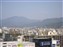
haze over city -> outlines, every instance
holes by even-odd
[[[13,16],[21,16],[21,17],[25,17],[30,19],[35,19],[35,20],[43,20],[43,19],[47,19],[47,18],[59,18],[59,17],[62,17],[62,1],[60,0],[60,1],[59,0],[51,0],[51,1],[53,1],[53,2],[50,2],[50,0],[47,0],[47,1],[46,0],[42,0],[42,1],[45,1],[45,2],[14,2],[14,1],[17,1],[17,0],[2,0],[2,19],[9,18],[9,17],[13,17]],[[1,5],[0,5],[0,16],[1,16]],[[23,0],[18,0],[18,1],[23,1]],[[31,0],[26,0],[26,1],[31,1]],[[38,0],[34,0],[34,1],[38,1]],[[9,2],[5,2],[5,1],[9,1]],[[41,0],[39,0],[39,1],[41,1]],[[11,1],[13,1],[12,3]],[[47,1],[49,1],[48,3]],[[1,4],[1,1],[0,4]],[[24,0],[25,1],[25,0]],[[33,0],[32,1],[33,1]],[[58,1],[59,1],[59,2]],[[1,19],[1,18],[0,19]]]

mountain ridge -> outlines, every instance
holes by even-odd
[[[41,27],[54,28],[61,28],[59,27],[63,26],[63,17],[57,18],[49,18],[41,21],[37,20],[39,21],[35,20],[32,20],[25,17],[21,17],[16,16],[12,17],[5,19],[2,20],[2,26],[5,27],[3,26],[10,27],[32,27],[36,26],[37,27]],[[1,25],[1,24],[0,23],[0,25]]]

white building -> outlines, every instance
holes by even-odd
[[[8,41],[10,42],[6,41],[8,42],[0,42],[0,47],[35,47],[35,43],[31,42],[23,42],[21,43],[17,41]]]
[[[23,42],[24,36],[23,34],[22,36],[18,36],[17,39],[18,42]]]
[[[35,47],[35,43],[33,42],[24,42],[23,39],[23,34],[22,36],[18,36],[17,41],[4,41],[6,42],[1,41],[0,43],[0,47]]]
[[[48,33],[48,35],[57,35],[59,34],[55,31],[57,30],[50,30]]]
[[[52,40],[52,47],[60,47],[60,41],[58,40]]]

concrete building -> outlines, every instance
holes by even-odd
[[[35,43],[33,42],[23,42],[21,43],[17,41],[8,41],[10,42],[7,41],[5,42],[0,42],[0,47],[35,47]]]
[[[60,40],[52,40],[52,47],[60,47]]]

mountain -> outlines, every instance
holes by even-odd
[[[44,21],[31,20],[27,18],[23,17],[13,16],[15,17],[12,17],[5,19],[2,20],[2,26],[11,27],[34,27],[34,26],[38,27],[42,27],[55,28],[61,28],[59,27],[63,26],[63,18],[53,18],[42,20]]]
[[[13,27],[20,27],[27,26],[25,25],[32,23],[30,22],[34,22],[34,21],[24,17],[13,16],[15,17],[12,17],[5,19],[2,20],[2,26]]]
[[[61,28],[59,27],[63,26],[63,18],[49,18],[51,19],[46,19],[40,22],[40,27],[42,24],[42,27],[46,27],[51,28],[49,27],[54,28]]]

